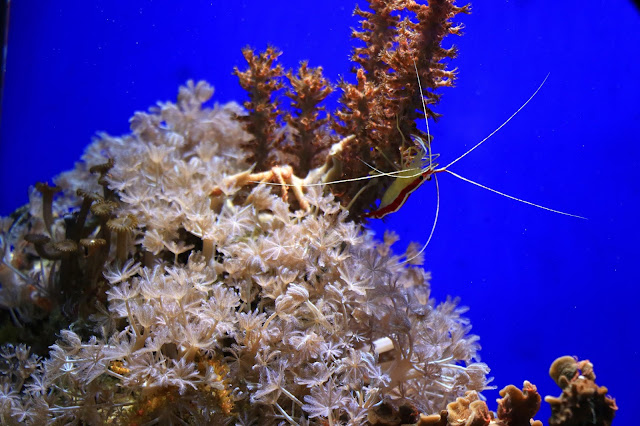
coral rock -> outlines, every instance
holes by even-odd
[[[574,426],[583,425],[606,426],[611,425],[613,419],[618,408],[613,398],[607,395],[608,389],[595,383],[595,375],[593,371],[593,365],[588,361],[578,361],[575,357],[565,356],[555,360],[550,370],[550,375],[563,391],[559,397],[546,396],[544,400],[551,405],[552,415],[548,422],[552,426]]]

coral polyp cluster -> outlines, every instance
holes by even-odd
[[[57,260],[31,262],[11,279],[18,283],[24,275],[35,282],[52,304],[51,311],[79,319],[64,330],[45,358],[36,358],[23,347],[8,348],[4,359],[20,359],[18,368],[3,370],[2,422],[39,424],[80,420],[92,424],[125,420],[140,424],[150,421],[220,424],[231,419],[241,422],[260,419],[261,424],[312,421],[364,423],[371,408],[382,401],[413,407],[418,412],[438,411],[450,400],[470,389],[485,389],[487,366],[475,361],[478,345],[454,300],[436,304],[429,296],[429,275],[421,267],[404,265],[390,247],[396,238],[390,233],[378,243],[357,224],[346,220],[348,213],[319,186],[304,190],[309,210],[295,209],[265,184],[234,185],[226,178],[250,169],[240,147],[249,137],[233,117],[243,112],[234,104],[203,109],[213,90],[203,82],[182,87],[177,104],[164,103],[132,118],[132,134],[118,138],[103,135],[87,148],[82,164],[55,179],[59,197],[51,202],[51,240],[77,239],[105,241],[94,251],[109,249],[101,278],[88,273],[91,245],[71,251],[84,282],[73,284],[105,292],[90,298],[66,292],[64,303],[49,290],[48,276],[57,289],[61,283]],[[3,234],[6,261],[37,256],[37,243],[19,244],[31,232],[46,232],[45,196],[35,191],[28,222]],[[28,327],[24,301],[11,305],[8,296],[2,301]],[[89,165],[106,164],[110,165],[103,175],[91,174]],[[85,213],[88,194],[100,194]],[[209,197],[213,187],[223,188],[221,196]],[[81,230],[79,218],[86,214]]]

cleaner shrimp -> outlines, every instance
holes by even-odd
[[[422,87],[417,67],[414,61],[418,83],[422,100],[428,139],[426,143],[418,136],[412,136],[417,143],[418,151],[409,168],[389,173],[379,170],[368,164],[366,165],[377,173],[372,177],[385,176],[390,176],[396,179],[384,193],[377,209],[364,214],[365,217],[376,218],[381,218],[400,209],[404,205],[410,194],[416,190],[426,181],[433,177],[435,182],[437,198],[436,210],[433,225],[427,240],[419,251],[406,259],[401,263],[407,263],[421,255],[426,249],[432,238],[437,224],[440,206],[439,184],[437,178],[438,173],[446,172],[461,180],[510,199],[557,214],[586,220],[586,217],[554,209],[513,196],[489,187],[453,172],[449,168],[483,144],[511,121],[520,111],[526,107],[543,87],[549,76],[548,74],[529,98],[510,116],[492,132],[468,150],[443,167],[439,167],[433,160],[438,156],[431,153],[430,144],[431,138]],[[417,160],[421,163],[422,167],[416,167]]]
[[[363,217],[380,219],[389,214],[398,211],[404,204],[410,195],[415,191],[426,181],[433,179],[435,183],[437,198],[435,216],[428,239],[419,251],[406,258],[402,263],[408,263],[422,254],[428,246],[433,236],[437,224],[440,207],[440,193],[437,174],[445,172],[452,175],[461,180],[510,199],[547,211],[558,214],[581,219],[587,219],[582,216],[558,210],[528,201],[505,193],[489,187],[460,175],[448,169],[478,148],[510,122],[514,117],[528,105],[543,87],[549,76],[548,74],[529,98],[512,114],[492,132],[465,152],[441,168],[435,161],[439,155],[431,153],[431,137],[422,86],[416,64],[414,60],[414,65],[423,106],[427,136],[426,141],[415,135],[411,135],[416,145],[403,152],[402,158],[408,158],[407,165],[403,165],[400,170],[389,172],[384,172],[369,164],[364,162],[374,173],[370,175],[347,179],[330,180],[326,182],[316,183],[308,183],[301,179],[296,178],[294,183],[285,183],[285,177],[291,178],[292,173],[289,167],[276,167],[273,171],[260,173],[254,175],[244,174],[246,181],[284,187],[292,187],[300,200],[300,187],[320,186],[358,181],[368,180],[384,176],[395,178],[393,182],[386,190],[381,198],[378,208],[363,214]],[[279,182],[266,182],[273,174]],[[346,138],[341,142],[346,142],[354,136]]]

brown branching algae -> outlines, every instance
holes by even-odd
[[[4,424],[321,424],[520,424],[532,418],[541,402],[534,386],[525,381],[524,389],[504,388],[496,421],[478,394],[488,387],[488,366],[478,361],[478,341],[455,298],[438,303],[430,297],[429,273],[422,269],[413,245],[401,256],[392,251],[396,236],[388,232],[380,243],[358,222],[390,183],[389,177],[327,185],[323,183],[367,176],[371,167],[384,169],[389,162],[400,165],[417,153],[410,145],[413,136],[431,142],[415,125],[423,117],[437,118],[431,108],[440,97],[434,90],[452,85],[455,75],[442,60],[455,57],[455,49],[442,49],[442,39],[461,30],[452,20],[470,8],[441,0],[422,5],[410,0],[388,1],[370,0],[368,12],[356,8],[362,27],[353,34],[362,44],[353,51],[357,83],[340,82],[341,106],[331,115],[321,104],[334,88],[318,69],[302,63],[297,71],[286,71],[276,62],[280,52],[272,46],[260,54],[245,48],[246,70],[234,70],[249,97],[243,108],[234,103],[204,107],[214,93],[209,83],[190,81],[179,90],[177,103],[165,102],[132,116],[131,133],[117,138],[103,133],[88,148],[75,169],[55,177],[55,187],[39,182],[31,191],[29,204],[1,222],[2,249],[0,303],[4,316],[0,370],[0,421]],[[565,392],[585,392],[579,378],[561,376]],[[291,101],[292,109],[283,108],[279,91]],[[567,403],[552,400],[565,414]],[[416,71],[426,91],[419,89]]]

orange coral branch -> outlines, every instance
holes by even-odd
[[[256,55],[251,48],[246,47],[242,52],[249,66],[247,70],[241,71],[235,67],[234,74],[238,76],[241,86],[248,92],[250,100],[244,103],[244,107],[250,112],[247,116],[236,117],[244,124],[245,130],[253,136],[252,140],[243,146],[249,153],[247,160],[256,164],[257,170],[265,170],[276,164],[277,152],[275,151],[276,141],[275,135],[278,128],[278,102],[274,94],[283,87],[282,79],[284,72],[281,65],[273,65],[282,52],[272,47],[268,47],[265,52]]]
[[[456,7],[454,0],[433,0],[427,5],[410,0],[368,0],[373,13],[356,9],[356,14],[364,18],[361,22],[361,31],[354,31],[353,36],[366,44],[355,49],[351,59],[359,65],[356,84],[342,82],[340,86],[344,92],[341,101],[343,106],[336,113],[337,119],[333,127],[336,132],[343,136],[351,134],[357,135],[354,143],[345,148],[343,157],[345,177],[361,176],[369,172],[362,160],[381,168],[388,168],[387,159],[401,165],[401,144],[412,135],[425,136],[417,129],[416,120],[424,118],[422,98],[416,74],[416,67],[425,91],[425,103],[430,106],[440,100],[434,89],[452,85],[455,75],[453,70],[447,70],[444,60],[455,57],[455,48],[444,49],[441,45],[443,38],[450,34],[459,34],[461,26],[452,24],[451,19],[460,13],[468,13],[468,6]],[[351,209],[359,211],[372,204],[382,194],[384,184],[363,195]],[[343,199],[350,200],[359,188],[339,188],[346,193]],[[436,114],[427,107],[426,114],[432,118],[437,118]]]
[[[292,88],[285,95],[291,99],[295,114],[285,114],[285,121],[293,131],[291,143],[282,146],[282,152],[289,154],[295,171],[298,176],[305,176],[312,168],[317,167],[324,162],[332,140],[327,133],[321,131],[329,122],[328,115],[320,119],[320,113],[326,109],[319,105],[334,89],[322,75],[322,68],[309,68],[307,62],[303,60],[296,76],[290,71],[286,74]]]
[[[296,75],[291,71],[285,74],[281,66],[274,63],[281,53],[271,47],[257,56],[250,48],[242,50],[249,66],[246,71],[234,70],[241,84],[249,93],[249,100],[244,104],[250,114],[239,118],[253,137],[252,141],[244,146],[249,152],[249,161],[255,163],[257,172],[267,170],[277,165],[290,164],[298,176],[303,176],[324,162],[330,146],[337,138],[325,130],[327,123],[343,139],[353,134],[352,140],[343,147],[340,158],[342,175],[338,179],[358,178],[369,174],[368,164],[380,169],[389,169],[389,161],[399,166],[402,162],[402,145],[414,135],[426,138],[418,129],[416,121],[427,116],[434,119],[438,116],[428,107],[423,112],[423,94],[426,106],[436,104],[440,95],[434,91],[440,87],[453,86],[455,71],[447,69],[445,61],[456,56],[455,48],[442,48],[442,41],[448,34],[459,34],[462,27],[451,22],[455,16],[469,11],[469,6],[457,7],[454,0],[431,0],[428,5],[411,0],[368,0],[370,11],[355,9],[355,14],[361,17],[360,30],[353,30],[353,37],[364,43],[354,49],[352,59],[356,66],[356,83],[340,82],[338,86],[342,89],[341,106],[332,116],[321,117],[324,108],[319,105],[333,90],[318,68],[309,68],[306,62],[302,63]],[[389,178],[382,178],[362,192],[362,184],[343,183],[330,188],[343,204],[349,204],[352,216],[357,217],[380,197],[388,184]],[[285,94],[291,99],[294,113],[279,111],[275,93],[284,87],[284,75],[291,87]],[[424,95],[420,90],[416,70],[425,89]],[[288,125],[282,130],[282,121]],[[357,194],[362,194],[352,203]]]

